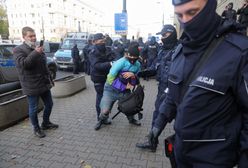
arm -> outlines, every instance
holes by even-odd
[[[111,85],[118,74],[123,68],[125,64],[125,59],[120,59],[114,63],[111,68],[108,75],[107,76],[107,83]]]
[[[159,114],[155,121],[154,127],[161,131],[162,133],[162,131],[165,127],[167,123],[172,121],[176,116],[176,110],[177,108],[175,104],[168,93],[161,104],[159,108]],[[164,94],[166,94],[165,92]]]
[[[30,53],[27,55],[26,54],[21,48],[18,47],[14,49],[14,56],[16,64],[16,65],[20,67],[20,68],[29,69],[34,68],[32,67],[36,66],[35,64],[41,55],[40,53],[35,50],[34,50]]]
[[[241,68],[241,72],[240,79],[238,79],[238,84],[236,87],[236,91],[238,99],[238,102],[240,102],[240,110],[242,114],[242,128],[240,136],[240,147],[241,145],[240,152],[240,157],[239,166],[242,168],[247,166],[248,160],[248,58],[245,59],[243,68]],[[246,57],[248,57],[248,52],[246,52]]]
[[[92,67],[97,70],[100,71],[105,71],[103,72],[108,71],[109,71],[109,70],[111,67],[111,62],[109,61],[102,62],[101,58],[99,58],[101,57],[97,55],[96,56],[94,52],[90,52],[89,58],[90,60],[91,67]]]

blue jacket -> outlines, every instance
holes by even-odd
[[[183,98],[182,99],[181,92],[182,87],[191,72],[187,70],[193,66],[189,64],[188,58],[184,56],[181,49],[173,56],[173,60],[169,74],[169,91],[166,100],[163,104],[163,110],[160,110],[160,115],[155,123],[155,127],[162,129],[168,121],[175,119],[175,130],[177,138],[177,150],[182,151],[185,157],[200,158],[206,161],[206,163],[210,160],[217,163],[236,163],[237,159],[237,152],[241,151],[240,165],[244,165],[248,163],[248,78],[248,38],[237,34],[229,33],[221,44],[216,49],[212,54],[208,61],[202,68],[198,75],[191,83]],[[208,157],[204,156],[206,149],[208,153]],[[191,60],[191,62],[197,63],[197,60]]]

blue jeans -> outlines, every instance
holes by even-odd
[[[43,123],[48,123],[50,122],[49,118],[52,110],[53,104],[52,96],[51,95],[51,91],[49,90],[39,95],[37,95],[27,96],[28,100],[29,108],[29,117],[34,128],[35,129],[39,128],[38,114],[37,116],[38,110],[39,98],[40,96],[43,102],[45,107],[44,106]]]
[[[106,114],[110,113],[112,108],[114,104],[117,100],[120,100],[120,98],[127,94],[130,94],[130,90],[127,90],[123,92],[118,91],[118,90],[113,88],[112,86],[107,83],[106,83],[104,87],[104,90],[102,99],[100,104],[101,110],[102,113]]]

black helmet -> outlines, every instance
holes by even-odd
[[[174,26],[170,24],[165,24],[167,25],[164,25],[161,31],[161,32],[156,33],[156,35],[162,34],[160,35],[162,35],[168,32],[172,32],[170,33],[176,32],[176,30]]]
[[[172,0],[173,5],[175,6],[183,4],[188,2],[192,0]]]

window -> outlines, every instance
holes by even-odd
[[[49,43],[50,48],[50,52],[55,52],[59,49],[60,43]]]
[[[6,59],[13,59],[13,50],[15,46],[16,45],[11,46],[13,45],[7,46],[9,45],[4,46],[6,45],[2,45],[1,47],[0,45],[0,52],[1,58]]]

